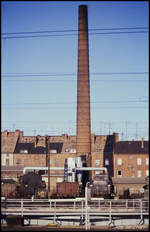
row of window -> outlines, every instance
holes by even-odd
[[[137,165],[142,165],[142,158],[137,158]],[[122,160],[123,159],[119,158],[117,160],[117,165],[122,165]],[[145,160],[147,166],[148,164],[149,166],[149,158],[146,158],[146,162]]]
[[[123,164],[122,159],[123,158],[118,158],[117,161],[117,165],[122,165]],[[137,165],[142,165],[142,158],[137,158]],[[108,166],[109,164],[109,159],[105,159],[105,166]],[[100,165],[100,160],[98,159],[96,159],[95,162],[96,165]],[[149,158],[146,158],[145,163],[146,161],[146,165],[149,165]]]
[[[122,177],[123,172],[121,171],[123,170],[118,170],[117,172],[117,176],[120,177]],[[139,170],[137,172],[137,177],[140,177],[138,178],[142,177],[142,172],[143,171]],[[149,170],[146,170],[146,176],[149,176]]]

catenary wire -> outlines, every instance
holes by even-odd
[[[53,73],[55,74],[49,73],[36,73],[38,74],[34,73],[3,73],[0,75],[7,77],[18,77],[19,74],[19,77],[29,77],[27,76],[32,77],[30,76],[35,77],[33,76],[38,77],[47,76],[45,77],[53,76],[57,77],[58,76],[75,76],[78,74],[76,73]],[[142,75],[142,74],[144,75],[149,73],[147,72],[95,72],[91,72],[90,75],[135,75],[133,74],[138,75]],[[82,75],[84,75],[83,73]]]
[[[2,35],[6,35],[19,34],[30,34],[45,33],[59,33],[64,32],[62,33],[67,32],[76,32],[79,30],[77,29],[68,30],[70,29],[66,30],[48,30],[42,31],[44,30],[40,31],[32,31],[16,32],[8,32],[2,33]],[[142,29],[148,29],[148,27],[117,27],[119,28],[115,27],[117,28],[100,28],[92,29],[88,29],[88,31],[95,31],[110,30],[134,30],[132,29],[136,30],[139,29],[137,30]],[[83,29],[82,31],[84,31]]]
[[[54,34],[52,35],[39,35],[23,36],[2,36],[2,39],[15,39],[26,38],[30,38],[45,37],[54,37],[61,36],[59,37],[64,36],[76,36],[79,34]],[[146,33],[150,32],[148,31],[125,31],[127,32],[123,31],[125,32],[119,31],[121,32],[117,31],[119,32],[101,32],[93,33],[89,33],[89,35],[105,35],[112,34],[110,35],[117,34],[136,34],[141,33],[139,34],[143,33],[141,34]]]

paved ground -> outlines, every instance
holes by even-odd
[[[68,226],[64,226],[56,228],[57,227],[43,226],[1,226],[1,231],[35,231],[85,231],[85,226]],[[95,227],[91,226],[90,230],[87,231],[149,231],[149,226],[147,225],[139,225],[137,226],[120,226],[116,227],[100,226]]]

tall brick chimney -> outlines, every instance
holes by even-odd
[[[91,166],[91,136],[90,115],[90,93],[89,72],[89,58],[88,37],[88,23],[87,6],[85,5],[81,5],[80,4],[79,9],[78,34],[78,66],[77,87],[77,148],[76,146],[77,152],[77,156],[82,155],[86,155],[87,161],[86,159],[87,166]]]

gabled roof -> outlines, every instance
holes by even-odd
[[[63,143],[50,143],[50,150],[57,150],[57,153],[61,153],[62,151]]]
[[[14,153],[19,153],[17,154],[22,153],[19,151],[23,150],[27,150],[28,152],[26,153],[31,154],[46,154],[46,149],[47,151],[46,147],[38,146],[35,147],[34,143],[17,143]],[[50,143],[49,145],[49,149],[51,150],[55,150],[58,152],[56,153],[61,153],[63,145],[63,143]]]
[[[149,142],[147,141],[143,141],[144,145],[142,149],[141,142],[142,141],[120,141],[115,144],[114,150],[114,154],[148,154],[149,152],[149,148],[148,150],[149,144]]]
[[[1,152],[4,153],[14,153],[15,148],[19,137],[19,133],[12,132],[8,132],[6,137],[3,133],[1,136]]]
[[[46,148],[44,147],[40,147],[42,146],[38,147],[40,146],[36,147],[35,148],[34,143],[17,143],[16,148],[14,152],[15,153],[20,153],[21,150],[27,150],[29,154],[45,154],[46,152]]]

